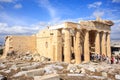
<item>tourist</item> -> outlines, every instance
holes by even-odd
[[[117,64],[117,60],[115,56],[114,59],[114,64]]]
[[[112,55],[111,60],[111,64],[115,63],[114,62],[114,57]]]
[[[106,59],[106,63],[109,63],[109,59],[107,55]]]
[[[116,64],[120,63],[119,62],[119,56],[117,54],[116,59],[117,61]]]

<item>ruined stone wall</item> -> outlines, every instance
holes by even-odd
[[[58,33],[58,30],[42,30],[44,31],[40,31],[36,36],[36,42],[37,46],[36,47],[38,48],[36,48],[39,54],[42,56],[50,58],[52,60],[59,60],[57,59],[56,59],[58,55],[57,56],[58,52],[61,52],[59,51],[58,50],[58,44],[57,46],[58,41],[55,41],[59,39],[57,39],[58,35],[57,37]]]
[[[44,31],[40,31],[37,35],[36,33],[36,47],[37,51],[41,56],[50,57],[49,53],[48,49],[49,51],[50,45],[49,34],[50,34],[49,30],[42,30]]]
[[[36,47],[36,37],[34,36],[9,36],[6,38],[5,45],[4,54],[10,53],[8,52],[12,50],[16,53],[21,53],[19,54],[29,52],[33,53],[35,51]]]

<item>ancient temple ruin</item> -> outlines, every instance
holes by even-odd
[[[77,23],[71,22],[66,22],[58,25],[50,26],[46,29],[43,30],[32,36],[8,36],[6,39],[4,54],[5,55],[9,52],[7,51],[13,50],[17,52],[22,51],[30,51],[39,53],[42,57],[43,56],[50,58],[51,61],[61,61],[70,63],[72,59],[73,60],[74,59],[77,65],[83,61],[88,62],[90,61],[90,54],[94,53],[97,54],[103,54],[106,56],[111,57],[110,40],[110,35],[111,27],[113,24],[113,22],[108,20],[103,20],[99,18],[95,19],[97,20],[83,21],[81,21]]]

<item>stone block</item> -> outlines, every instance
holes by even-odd
[[[84,68],[82,68],[80,69],[82,74],[85,74],[86,73]]]
[[[78,69],[74,72],[77,73],[81,73],[81,71],[82,70]]]
[[[57,71],[52,67],[55,65],[49,65],[44,68],[45,72],[45,74],[57,73]]]
[[[83,74],[67,74],[67,76],[80,76],[78,77],[82,76],[86,76]]]
[[[107,77],[107,73],[106,72],[102,72],[102,76]]]
[[[93,72],[97,71],[96,70],[94,67],[90,67],[86,69],[89,70]]]
[[[45,72],[44,69],[33,69],[35,70],[30,70],[26,72],[27,76],[33,77],[34,76],[39,76],[44,75]]]
[[[94,80],[98,79],[99,80],[106,80],[105,77],[101,76],[89,76],[92,78],[97,78]]]
[[[30,70],[35,69],[41,65],[42,64],[37,63],[33,63],[33,64],[26,66],[20,68],[23,70]]]
[[[69,64],[67,68],[68,71],[69,69],[70,73],[74,73],[77,69],[77,66],[75,65]]]
[[[25,63],[16,65],[18,67],[30,66],[32,64],[30,63]]]
[[[51,74],[49,75],[45,75],[40,78],[40,80],[60,80],[59,75],[57,74]]]
[[[17,70],[18,69],[16,65],[13,65],[8,69],[12,70],[10,69]]]
[[[64,67],[56,65],[52,67],[56,70],[63,70]]]
[[[120,74],[118,75],[119,74],[115,75],[115,79],[118,80],[120,80]]]
[[[24,75],[31,77],[35,76],[39,76],[44,75],[45,72],[44,69],[40,68],[42,69],[37,69],[26,71],[22,71],[17,73],[12,77],[18,77]]]
[[[34,76],[34,78],[33,76],[34,80],[40,80],[41,76]]]
[[[7,77],[5,77],[2,75],[0,75],[0,80],[7,80]]]

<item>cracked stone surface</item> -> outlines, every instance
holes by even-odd
[[[108,64],[104,62],[97,63],[89,62],[91,63],[74,64],[70,64],[63,62],[62,62],[45,61],[45,62],[40,61],[36,61],[20,60],[21,59],[16,60],[8,59],[10,60],[6,59],[4,60],[0,60],[0,80],[4,79],[11,80],[24,80],[22,79],[29,80],[78,80],[82,79],[83,80],[113,80],[120,79],[120,64]]]

